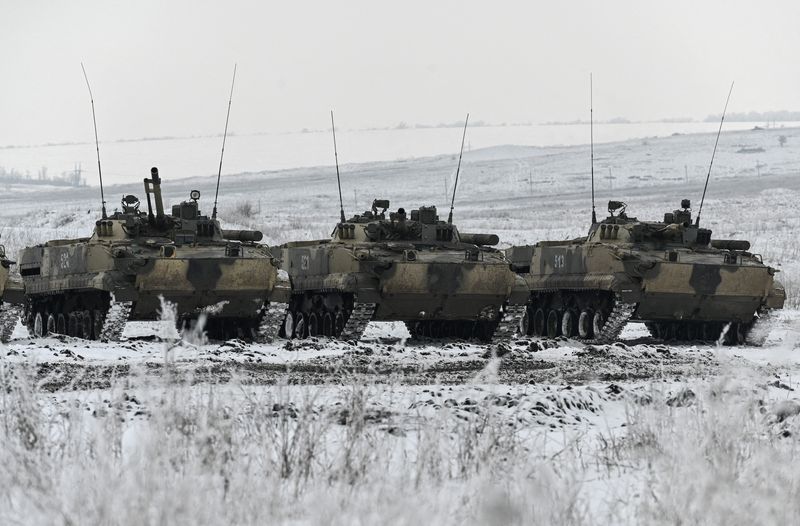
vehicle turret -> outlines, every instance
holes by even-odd
[[[232,241],[251,244],[263,240],[263,233],[255,230],[222,230],[218,220],[203,215],[199,202],[201,195],[198,190],[191,190],[189,200],[171,206],[171,214],[165,214],[161,192],[161,181],[156,167],[151,172],[152,177],[145,180],[145,190],[148,201],[148,213],[140,211],[140,200],[134,195],[124,195],[121,201],[121,211],[117,211],[106,219],[96,221],[94,240],[121,241],[126,239],[132,242],[139,240],[153,238],[165,238],[177,245],[191,244],[199,242],[210,242],[223,243]]]
[[[712,230],[698,227],[692,220],[692,215],[689,199],[682,199],[680,209],[665,213],[663,221],[641,221],[634,217],[628,216],[626,212],[627,205],[620,201],[609,201],[608,206],[609,216],[602,221],[591,226],[588,237],[589,241],[617,244],[632,244],[636,245],[649,244],[653,247],[682,246],[692,248],[708,248],[711,243]]]
[[[566,241],[540,241],[535,246],[513,247],[507,251],[514,268],[527,281],[531,294],[524,326],[529,334],[553,337],[561,335],[579,339],[606,342],[617,338],[628,320],[644,322],[655,337],[670,340],[696,340],[716,341],[722,335],[727,343],[764,342],[755,334],[766,334],[753,328],[771,311],[783,307],[786,292],[774,277],[778,270],[764,264],[760,255],[750,253],[750,242],[743,240],[711,240],[711,229],[700,227],[693,217],[690,200],[682,199],[680,208],[664,214],[662,221],[644,221],[628,215],[623,201],[608,201],[608,218],[592,224],[587,237]]]

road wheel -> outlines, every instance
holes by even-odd
[[[43,317],[41,312],[36,312],[34,316],[33,329],[33,336],[39,338],[43,336],[44,332],[44,324]]]
[[[529,306],[525,311],[520,321],[519,330],[521,335],[530,335],[532,330],[531,317],[531,311]]]
[[[84,310],[81,314],[80,333],[80,337],[87,340],[91,340],[92,330],[92,323],[91,314],[89,310]]]
[[[294,336],[295,323],[295,319],[296,313],[289,310],[286,315],[284,322],[283,328],[286,339],[292,339]]]
[[[322,335],[328,337],[334,336],[333,316],[329,312],[325,312],[322,317]]]
[[[66,334],[66,319],[63,313],[59,313],[57,316],[56,327],[56,332],[59,334]]]
[[[70,312],[67,317],[67,334],[71,337],[76,337],[78,332],[78,322],[76,314],[74,312]]]
[[[339,310],[334,314],[333,325],[333,335],[337,337],[340,336],[345,326],[346,322],[345,318],[341,310]]]
[[[82,333],[83,315],[81,311],[76,311],[74,314],[76,320],[75,331],[75,337],[81,338]]]
[[[553,339],[551,338],[556,338],[559,334],[560,317],[558,312],[555,310],[550,310],[547,317],[547,337]]]
[[[94,340],[99,340],[101,336],[104,323],[104,316],[102,310],[94,310],[92,318],[92,330],[93,334],[92,337]]]
[[[297,312],[295,318],[295,337],[299,339],[303,339],[307,338],[308,334],[307,322],[304,313],[300,312]]]
[[[56,319],[55,315],[51,314],[48,314],[47,319],[47,323],[46,327],[48,335],[49,334],[55,334],[56,332]]]
[[[594,313],[592,320],[592,326],[593,332],[596,337],[601,334],[605,325],[607,320],[607,315],[601,310],[599,310]]]
[[[546,322],[545,313],[542,308],[538,308],[534,313],[533,320],[533,334],[536,336],[544,336],[546,328]]]
[[[316,337],[320,335],[320,318],[315,311],[311,311],[308,315],[307,319],[308,333],[309,337]]]
[[[585,339],[589,339],[593,337],[593,313],[588,310],[581,310],[578,320],[578,334],[580,338]]]
[[[577,332],[577,321],[574,312],[568,310],[562,315],[561,324],[561,334],[567,337],[571,338],[575,336]]]
[[[747,328],[746,324],[736,322],[734,325],[733,330],[735,327],[735,336],[737,345],[744,345],[746,342],[747,332]]]

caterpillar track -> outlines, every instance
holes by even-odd
[[[255,340],[259,343],[271,343],[277,338],[283,325],[289,305],[288,303],[270,302],[266,307],[263,315],[260,321]]]
[[[23,306],[3,304],[0,307],[0,343],[8,343],[10,340],[17,323],[21,316],[23,311]]]
[[[339,339],[346,340],[353,340],[358,341],[361,337],[367,326],[375,313],[376,303],[362,303],[356,302],[339,337]]]
[[[753,321],[744,341],[750,345],[761,347],[764,345],[768,336],[777,320],[777,314],[774,309],[760,309],[755,320]]]
[[[116,342],[120,340],[126,324],[130,316],[132,308],[132,302],[128,301],[124,302],[118,302],[112,299],[110,307],[105,318],[100,336],[100,341],[112,342]]]
[[[519,333],[520,325],[526,311],[526,305],[507,305],[501,315],[501,318],[492,336],[492,343],[496,345],[510,341],[513,337]]]
[[[599,344],[610,343],[616,341],[627,323],[633,315],[636,309],[636,305],[623,303],[617,299],[615,300],[613,309],[599,333],[595,333],[594,337],[590,342]]]

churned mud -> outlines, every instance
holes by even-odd
[[[67,338],[58,338],[36,347],[21,342],[8,348],[7,357],[12,367],[34,375],[41,388],[49,391],[102,389],[127,378],[159,378],[182,383],[237,383],[253,385],[293,384],[311,385],[340,384],[354,381],[408,385],[441,384],[446,385],[495,383],[512,385],[533,384],[578,385],[596,382],[619,382],[652,379],[672,380],[708,375],[721,367],[716,347],[695,345],[673,347],[653,342],[629,344],[585,345],[568,340],[548,341],[524,338],[499,347],[462,342],[447,342],[437,347],[423,342],[387,339],[388,343],[378,339],[356,344],[323,340],[283,341],[273,345],[252,345],[237,340],[197,346],[134,339],[120,344],[111,352],[104,353],[101,345]]]

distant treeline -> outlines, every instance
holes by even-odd
[[[761,112],[754,111],[748,112],[734,113],[726,114],[725,121],[746,122],[760,122],[783,121],[800,121],[800,112],[784,110],[779,111]],[[705,122],[718,122],[721,117],[720,113],[715,115],[710,115],[705,118]]]
[[[86,186],[85,178],[82,177],[82,168],[78,165],[73,170],[64,172],[60,175],[52,176],[48,175],[47,167],[41,167],[35,175],[27,171],[23,173],[13,169],[7,169],[0,166],[0,183],[39,184],[44,185],[67,186],[77,187]]]
[[[590,120],[577,119],[570,121],[548,121],[541,124],[549,126],[572,125],[586,125],[590,124]],[[593,121],[597,124],[631,124],[634,122],[624,117],[614,117],[614,118],[603,120],[599,120]]]

